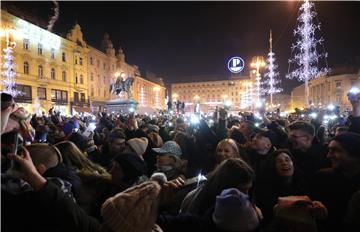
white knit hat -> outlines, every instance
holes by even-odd
[[[135,151],[138,156],[142,156],[146,151],[148,144],[148,139],[144,137],[140,137],[142,138],[134,138],[127,141],[128,145]]]

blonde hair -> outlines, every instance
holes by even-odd
[[[237,145],[235,141],[235,140],[228,138],[229,139],[224,139],[219,142],[216,148],[216,152],[221,146],[228,145],[230,145],[236,154],[237,158],[240,158],[239,150]]]
[[[86,157],[87,156],[83,153],[81,151],[73,142],[69,141],[63,141],[53,145],[55,146],[60,150],[63,158],[63,162],[67,165],[72,166],[80,172],[91,173],[97,173],[101,175],[111,175],[102,167],[94,163]]]
[[[148,136],[155,145],[157,147],[162,147],[163,145],[163,141],[161,137],[156,133],[154,132],[150,132],[148,135]]]

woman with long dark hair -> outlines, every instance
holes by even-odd
[[[231,188],[236,188],[247,195],[252,185],[254,178],[254,172],[248,164],[244,161],[239,158],[230,158],[221,163],[210,175],[208,179],[204,184],[191,192],[187,195],[182,204],[181,211],[183,213],[187,212],[199,215],[204,215],[207,211],[215,206],[216,196],[220,194],[224,189]]]
[[[264,217],[264,222],[265,224],[270,221],[273,217],[272,212],[273,212],[273,208],[278,201],[278,197],[291,196],[307,195],[307,186],[304,180],[302,175],[296,167],[293,160],[292,154],[288,150],[284,149],[280,149],[273,152],[270,156],[265,165],[264,170],[257,180],[255,187],[255,197],[257,206],[261,209]]]

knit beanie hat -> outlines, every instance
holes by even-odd
[[[345,133],[338,135],[331,139],[332,140],[334,140],[340,143],[342,147],[346,150],[349,155],[349,156],[358,157],[356,158],[360,159],[360,134],[352,132],[345,132]]]
[[[222,230],[231,231],[250,231],[256,229],[259,225],[259,219],[257,215],[256,209],[254,208],[249,200],[249,196],[243,193],[235,188],[230,188],[222,191],[220,195],[216,197],[215,211],[212,216],[212,218],[218,228]]]
[[[159,200],[159,196],[161,188],[159,184],[155,181],[149,181],[128,189],[106,200],[101,209],[101,213],[103,220],[103,226],[102,231],[123,232],[121,231],[132,232],[150,232],[154,228],[157,215]]]
[[[299,231],[304,231],[313,232],[317,231],[315,218],[307,209],[307,205],[311,204],[311,200],[306,196],[288,196],[284,197],[278,197],[278,203],[274,206],[273,213],[275,221],[281,225],[287,227],[291,230],[295,228]]]
[[[134,138],[127,141],[128,145],[135,151],[137,155],[141,157],[146,151],[148,144],[148,139],[144,137],[140,137],[142,138]]]
[[[67,122],[63,125],[63,130],[66,136],[67,135],[69,134],[72,133],[73,129],[75,128],[73,123]]]

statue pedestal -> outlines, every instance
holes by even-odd
[[[113,113],[111,112],[118,113],[123,113],[127,114],[135,111],[133,111],[130,109],[136,110],[138,103],[136,100],[132,99],[114,99],[106,102],[107,113]]]

